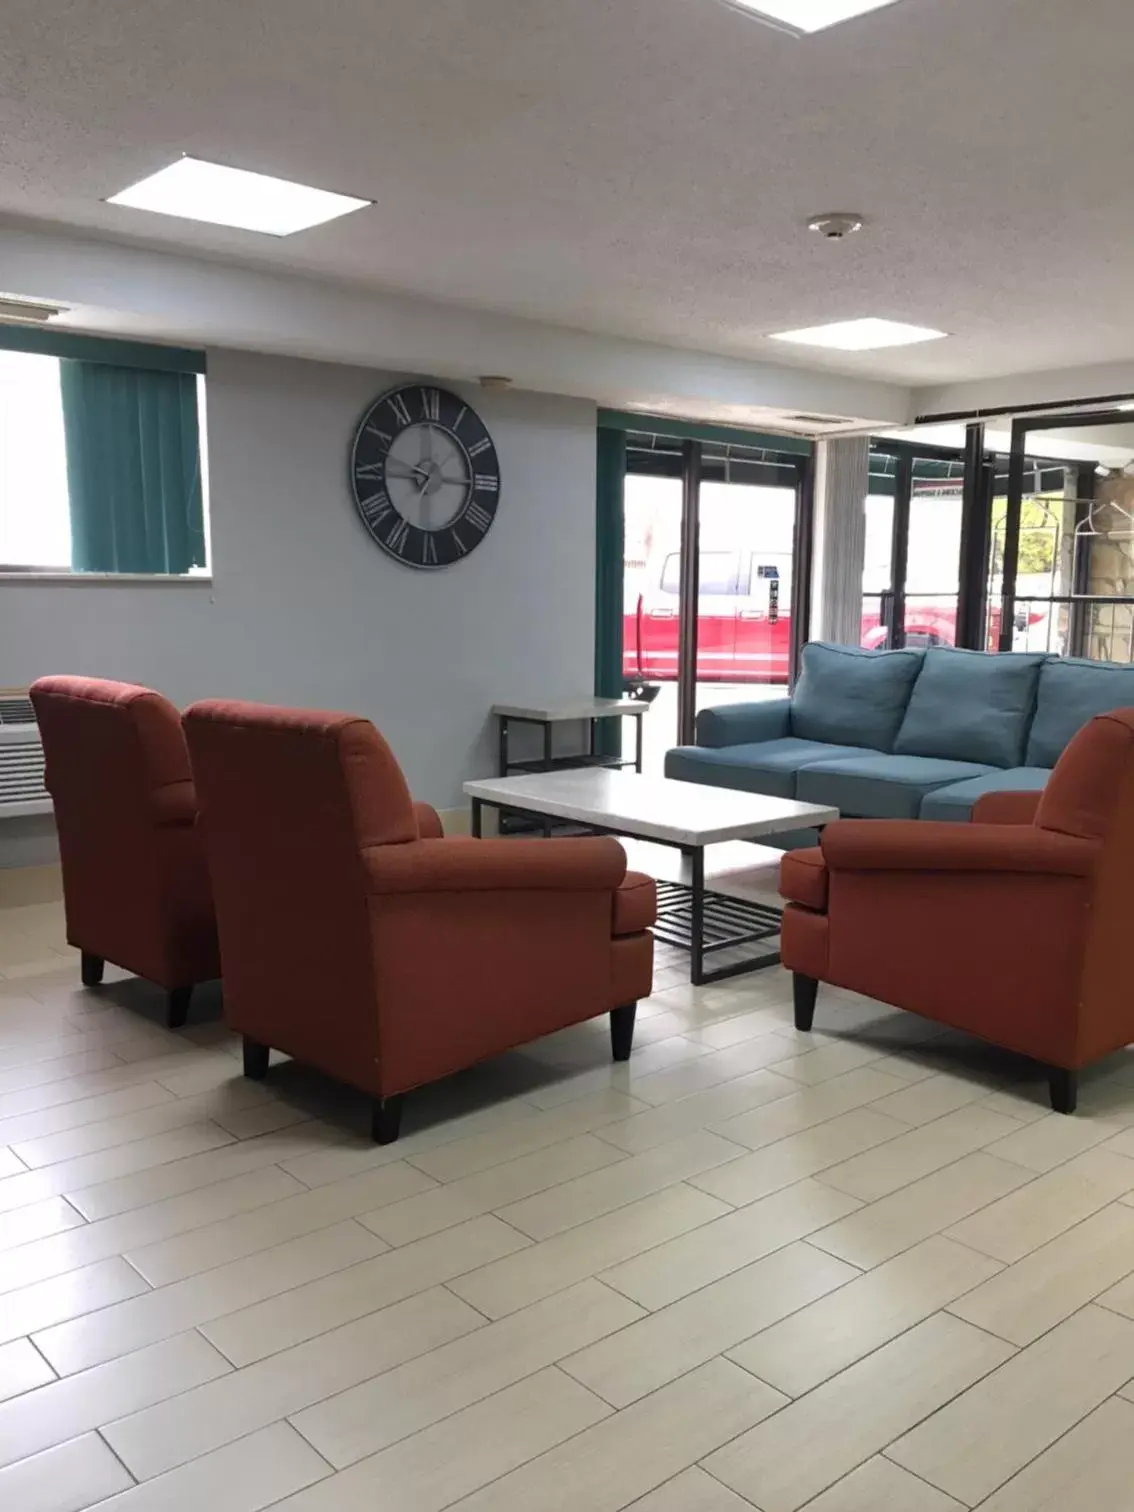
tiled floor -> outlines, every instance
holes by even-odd
[[[121,976],[98,993],[80,990],[55,903],[0,909],[0,1506],[13,1512],[259,1512],[441,1512],[745,1512],[1031,1512],[1067,1506],[1122,1512],[1134,1508],[1134,1054],[1116,1057],[1087,1078],[1076,1119],[1048,1114],[1043,1083],[1026,1063],[846,994],[824,991],[813,1037],[793,1031],[787,978],[777,970],[694,992],[677,961],[662,961],[629,1066],[612,1067],[605,1023],[579,1027],[409,1099],[401,1143],[383,1150],[368,1143],[364,1100],[291,1063],[275,1064],[266,1085],[245,1082],[214,991],[202,994],[186,1032],[166,1031],[157,993]]]

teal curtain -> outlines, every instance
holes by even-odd
[[[599,428],[597,435],[596,502],[595,653],[595,693],[601,697],[619,698],[623,688],[622,659],[623,626],[626,442],[626,432]],[[609,720],[599,725],[600,750],[607,755],[621,755],[621,721]]]
[[[72,566],[75,571],[152,574],[182,574],[207,564],[202,498],[196,376],[190,373],[139,369],[75,359],[61,359],[60,367],[72,536]]]

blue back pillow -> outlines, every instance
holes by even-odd
[[[1095,716],[1119,708],[1134,708],[1134,666],[1067,658],[1051,657],[1042,667],[1039,677],[1036,713],[1027,750],[1027,766],[1054,767],[1065,747],[1079,730]]]
[[[803,647],[802,672],[792,697],[791,734],[803,739],[830,744],[851,745],[890,753],[905,714],[910,694],[921,669],[924,654],[921,650],[868,651],[853,647],[815,642]]]
[[[893,749],[897,754],[935,757],[1004,768],[1023,765],[1026,742],[1035,707],[1037,684],[1045,653],[993,653],[935,648],[928,650]]]

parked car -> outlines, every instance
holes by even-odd
[[[703,551],[700,557],[697,678],[700,682],[787,684],[789,677],[791,637],[791,555],[747,548]],[[656,558],[647,566],[647,586],[624,612],[623,681],[628,691],[640,692],[650,684],[677,680],[678,668],[680,553],[673,551]],[[907,597],[905,644],[920,647],[954,645],[956,637],[956,601],[944,598],[937,602],[927,594]],[[879,609],[863,610],[861,644],[868,649],[883,649],[890,634]],[[989,649],[994,649],[999,639],[999,611],[994,608],[989,615]],[[1019,630],[1043,617],[1021,613]]]

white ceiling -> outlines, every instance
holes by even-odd
[[[782,364],[792,357],[768,332],[871,314],[944,328],[952,339],[888,353],[831,356],[831,369],[903,383],[934,385],[1134,357],[1133,195],[1134,113],[1129,108],[1134,28],[1132,0],[908,0],[802,41],[784,36],[713,0],[146,0],[4,0],[0,44],[0,213],[471,306],[569,327]],[[283,241],[162,218],[102,204],[103,199],[184,152],[375,199],[376,207]],[[862,211],[871,223],[854,242],[830,246],[801,228],[811,214],[840,209]],[[823,355],[807,350],[799,365],[821,367]]]

